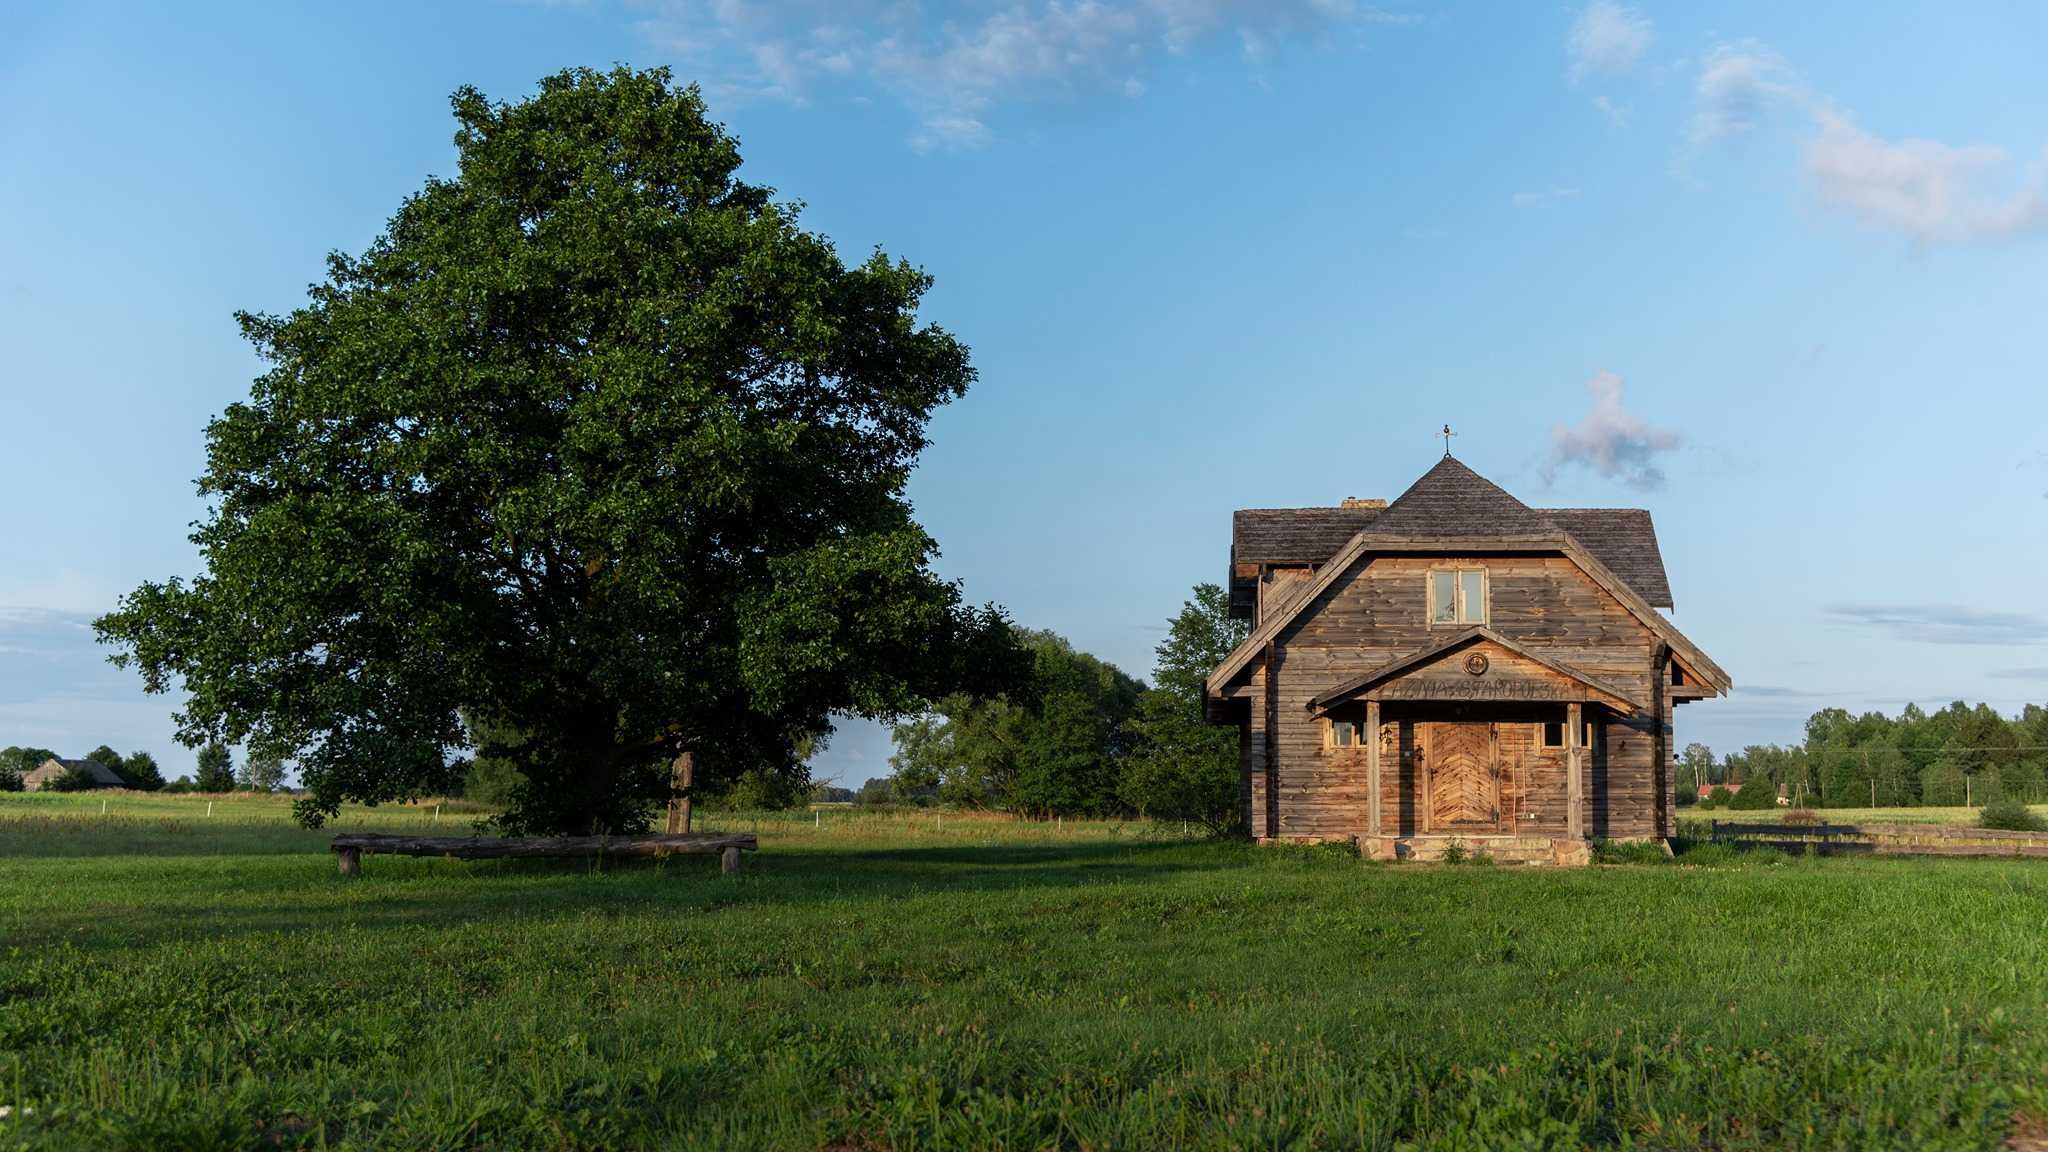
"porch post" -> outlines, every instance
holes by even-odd
[[[1364,734],[1367,742],[1368,834],[1375,838],[1382,836],[1381,749],[1381,706],[1378,700],[1369,700],[1366,704],[1366,721]]]
[[[1567,705],[1566,732],[1565,746],[1567,751],[1567,838],[1575,842],[1584,838],[1584,816],[1583,809],[1584,793],[1582,739],[1582,723],[1583,707],[1581,703],[1573,702]]]

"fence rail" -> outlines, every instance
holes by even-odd
[[[1709,838],[1715,842],[1770,848],[1795,854],[1836,855],[1871,854],[1891,855],[2048,857],[2048,834],[1953,825],[1921,824],[1811,824],[1743,823],[1712,821]]]

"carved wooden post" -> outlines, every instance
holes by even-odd
[[[721,871],[725,874],[735,874],[740,870],[741,850],[736,847],[729,847],[724,849],[721,855]]]
[[[1577,702],[1567,704],[1566,734],[1567,764],[1567,837],[1576,842],[1584,838],[1584,758],[1582,752],[1582,725],[1583,705]]]
[[[355,848],[343,848],[337,854],[338,871],[343,876],[357,876],[360,872],[360,850]]]
[[[1366,705],[1365,738],[1367,742],[1368,834],[1375,839],[1382,835],[1381,752],[1381,704],[1376,700],[1369,700]]]
[[[672,786],[677,795],[673,796],[668,807],[667,831],[671,834],[687,833],[691,831],[692,817],[692,798],[690,792],[693,780],[693,753],[686,750],[677,756],[672,767]]]

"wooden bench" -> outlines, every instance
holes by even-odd
[[[758,850],[757,837],[751,834],[690,833],[608,837],[604,836],[552,838],[530,837],[441,837],[364,833],[336,835],[330,847],[337,855],[340,875],[358,876],[363,854],[385,854],[466,859],[604,857],[646,858],[673,855],[720,855],[722,873],[737,873],[742,850]]]

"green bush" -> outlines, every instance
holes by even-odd
[[[1986,805],[1981,810],[1978,823],[1981,828],[2033,832],[2048,831],[2048,821],[2031,811],[2026,805],[2015,799],[2002,799]]]
[[[1734,793],[1724,785],[1716,785],[1705,799],[1701,802],[1700,807],[1704,809],[1724,809],[1730,806],[1734,797]]]
[[[1768,777],[1757,776],[1743,782],[1740,788],[1729,802],[1727,807],[1737,810],[1771,810],[1777,808],[1778,789]]]
[[[90,770],[79,767],[67,768],[63,774],[50,781],[46,786],[49,790],[59,792],[77,792],[91,790],[99,786],[97,779]]]
[[[12,765],[0,764],[0,792],[19,792],[24,790],[24,784],[21,773],[15,769]]]

